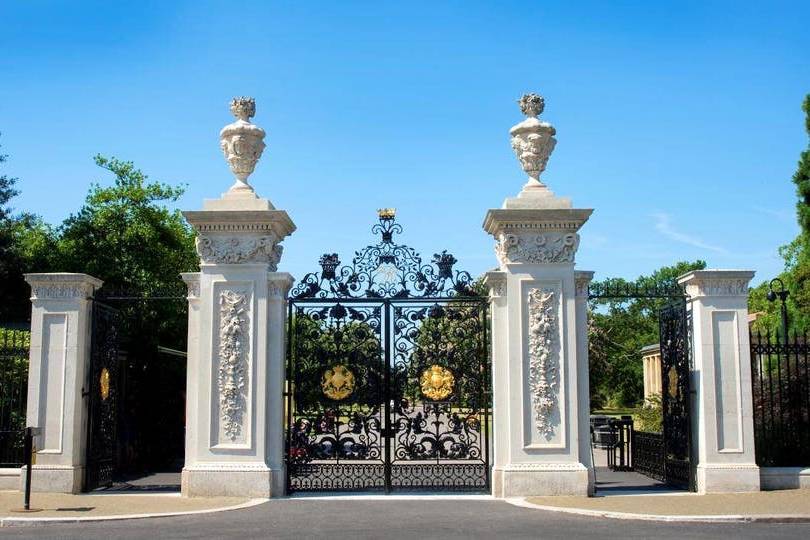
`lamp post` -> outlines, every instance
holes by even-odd
[[[775,278],[769,282],[768,289],[767,298],[769,302],[774,302],[778,297],[781,302],[781,325],[783,338],[787,343],[788,321],[786,302],[789,293],[781,279]],[[778,284],[778,290],[774,290],[774,284]]]

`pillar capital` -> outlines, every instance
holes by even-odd
[[[54,300],[77,299],[90,299],[95,291],[102,286],[103,281],[90,275],[79,273],[29,273],[24,275],[26,281],[31,287],[31,300]]]
[[[709,297],[742,297],[747,299],[749,284],[756,272],[750,270],[697,270],[686,273],[678,278],[678,284],[684,286],[687,294],[690,298]]]
[[[573,263],[579,243],[579,237],[577,233],[593,211],[589,209],[551,208],[505,208],[501,209],[491,209],[487,212],[483,225],[484,229],[496,239],[495,251],[502,270],[509,264],[526,264]]]

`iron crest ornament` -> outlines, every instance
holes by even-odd
[[[340,364],[338,364],[325,371],[322,377],[321,387],[325,396],[336,401],[342,400],[348,397],[353,393],[355,386],[355,377],[351,370]]]
[[[372,234],[380,234],[380,241],[356,252],[350,264],[341,265],[341,261],[337,253],[323,254],[319,260],[321,272],[307,273],[291,292],[292,299],[319,298],[372,298],[387,299],[422,298],[447,298],[459,296],[475,296],[472,286],[473,280],[468,272],[454,270],[457,259],[446,251],[434,254],[430,262],[423,262],[421,255],[412,248],[394,241],[394,235],[402,232],[403,228],[396,220],[394,208],[378,209],[379,222],[372,227]]]
[[[445,399],[453,393],[455,381],[453,373],[444,367],[437,365],[433,365],[422,373],[420,380],[421,391],[424,396],[435,401],[440,401]]]

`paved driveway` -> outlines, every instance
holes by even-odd
[[[387,500],[383,501],[286,499],[274,501],[248,509],[207,515],[100,523],[55,525],[0,529],[0,538],[30,538],[45,539],[80,538],[84,540],[98,539],[185,538],[218,538],[244,540],[256,538],[302,539],[307,538],[351,539],[364,538],[380,538],[391,540],[403,538],[484,539],[588,538],[598,540],[609,538],[653,538],[657,540],[669,538],[770,538],[810,538],[810,524],[679,524],[629,521],[578,517],[516,507],[504,502],[476,500]]]

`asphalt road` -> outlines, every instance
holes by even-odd
[[[326,501],[322,500],[289,499],[275,501],[245,510],[182,517],[81,524],[64,524],[0,529],[0,538],[81,539],[143,539],[215,538],[244,540],[256,538],[301,539],[309,538],[348,539],[366,538],[403,539],[457,539],[482,538],[514,539],[561,538],[568,540],[583,538],[599,540],[610,538],[636,539],[699,538],[723,539],[762,538],[810,538],[810,524],[680,524],[617,520],[574,516],[521,508],[500,501],[412,500],[363,501],[359,500]]]

